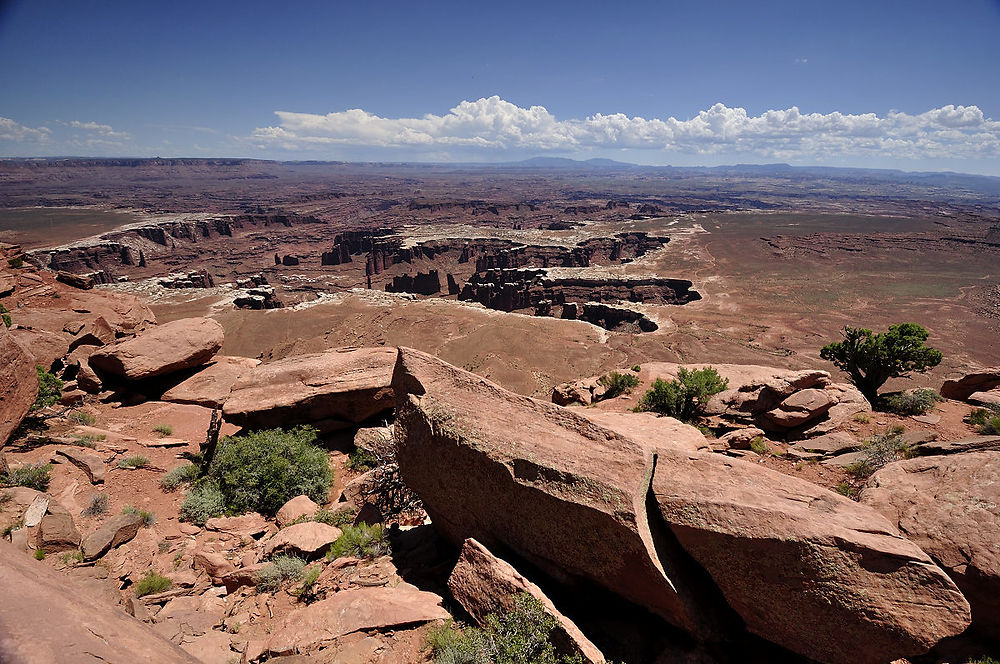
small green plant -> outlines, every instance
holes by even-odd
[[[71,444],[78,446],[94,449],[97,447],[96,443],[106,439],[106,435],[92,435],[89,434],[75,437]]]
[[[75,566],[83,562],[83,556],[81,550],[74,550],[76,551],[65,552],[60,558],[64,565],[71,567]]]
[[[181,506],[180,511],[180,517],[184,520],[203,526],[208,519],[221,516],[225,513],[225,504],[224,497],[217,485],[211,482],[201,482],[192,487]]]
[[[6,492],[2,492],[0,495],[0,507],[3,507],[7,503],[12,501],[13,497],[10,493]]]
[[[313,518],[314,521],[341,528],[353,524],[357,514],[356,509],[351,509],[336,511],[321,507],[315,514]]]
[[[632,371],[636,373],[640,373],[641,371],[641,366],[639,365],[633,365],[631,368]]]
[[[122,510],[122,514],[134,514],[140,516],[143,527],[151,527],[156,521],[155,513],[146,510],[140,509],[130,505],[125,505]]]
[[[45,550],[41,548],[37,548],[34,553],[34,558],[39,561],[45,559],[47,554]]]
[[[36,371],[39,385],[36,399],[32,407],[33,411],[48,407],[54,405],[61,397],[63,387],[64,383],[54,375],[46,370],[40,365],[36,365]]]
[[[147,467],[150,462],[149,458],[141,455],[135,455],[121,459],[118,464],[118,469],[138,469]]]
[[[295,593],[301,600],[307,600],[313,596],[314,588],[317,581],[322,571],[322,567],[318,565],[314,565],[307,568],[301,575],[301,584]]]
[[[446,653],[458,651],[462,649],[465,638],[461,630],[456,627],[454,621],[450,619],[443,623],[432,627],[426,635],[423,650],[429,650],[437,663]]]
[[[922,415],[934,409],[935,404],[944,400],[935,390],[924,388],[890,395],[884,399],[884,408],[890,412],[900,415]]]
[[[90,413],[80,410],[76,410],[69,413],[66,418],[72,422],[86,426],[93,426],[96,422],[96,417]]]
[[[867,424],[871,422],[871,417],[866,413],[861,412],[855,414],[852,419],[855,422],[863,424]]]
[[[987,408],[977,408],[970,412],[965,418],[966,422],[976,428],[977,432],[982,435],[1000,435],[1000,408],[993,407]]]
[[[674,417],[683,421],[690,422],[698,419],[710,398],[728,388],[728,379],[722,379],[713,367],[690,371],[683,367],[678,370],[677,379],[668,382],[658,378],[653,382],[651,389],[640,399],[637,411],[651,411]]]
[[[856,499],[858,495],[858,490],[846,481],[841,481],[836,488],[837,493],[844,496],[852,499]]]
[[[8,264],[11,268],[18,269],[23,268],[23,258],[19,256],[15,257],[7,260]]]
[[[12,320],[9,314],[9,310],[2,304],[0,304],[0,319],[3,323],[5,327],[10,328],[12,325]]]
[[[174,491],[183,485],[191,483],[197,480],[200,473],[199,467],[193,464],[183,464],[172,469],[165,474],[161,481],[161,486],[165,491],[170,492]]]
[[[333,544],[327,554],[328,561],[347,556],[372,559],[389,553],[390,547],[386,530],[381,524],[369,525],[363,524],[345,526],[340,537]]]
[[[762,436],[758,436],[750,441],[750,450],[761,456],[767,456],[771,454],[771,449],[766,440]]]
[[[6,538],[11,535],[12,532],[19,529],[24,526],[24,522],[23,518],[21,518],[10,524],[3,530],[2,535],[3,538]]]
[[[995,658],[990,656],[983,656],[968,661],[967,664],[1000,664],[1000,659]]]
[[[149,570],[142,579],[135,583],[133,591],[136,598],[148,595],[157,594],[166,591],[173,585],[170,579],[159,574],[153,570]]]
[[[153,427],[153,431],[163,437],[172,435],[174,431],[172,426],[168,424],[164,424],[160,423]]]
[[[273,557],[268,565],[256,572],[253,579],[258,592],[274,592],[280,589],[285,582],[297,580],[301,578],[306,564],[304,560],[295,556],[279,555]]]
[[[630,392],[633,388],[638,386],[639,382],[638,378],[634,375],[621,373],[614,371],[602,376],[598,380],[599,384],[606,388],[602,399],[608,399],[615,398],[623,394]]]
[[[845,469],[847,473],[860,480],[864,480],[889,463],[906,457],[909,451],[909,445],[901,438],[905,430],[899,426],[895,426],[883,433],[875,435],[863,444],[860,450],[861,456],[855,463],[848,465]]]
[[[378,466],[378,457],[369,451],[361,448],[356,448],[349,455],[346,465],[348,469],[357,472],[365,472],[373,469]]]
[[[12,469],[5,475],[0,475],[0,485],[12,487],[19,486],[31,488],[42,492],[46,491],[51,480],[50,474],[52,468],[52,464],[45,464],[37,463],[35,464],[28,464],[18,468]]]
[[[89,504],[82,512],[82,516],[93,517],[103,515],[108,513],[109,509],[109,498],[105,493],[93,495]]]

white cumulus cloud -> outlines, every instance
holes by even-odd
[[[46,127],[31,128],[21,124],[10,118],[0,117],[0,140],[18,142],[46,142],[49,138],[51,134],[51,130]]]
[[[73,120],[67,124],[72,128],[96,134],[109,139],[120,139],[125,140],[131,137],[128,132],[114,130],[110,125],[104,124],[100,124],[94,121],[84,122]]]
[[[916,115],[893,111],[885,114],[803,113],[796,107],[750,115],[745,109],[718,103],[688,119],[631,117],[624,114],[596,114],[580,119],[558,119],[543,106],[521,107],[495,96],[460,103],[445,114],[408,118],[385,118],[358,108],[321,115],[277,110],[278,124],[255,129],[250,140],[259,146],[298,150],[340,146],[431,149],[462,147],[493,151],[518,150],[569,152],[599,149],[639,149],[704,155],[744,153],[780,159],[849,156],[886,156],[906,159],[1000,157],[1000,122],[987,118],[979,107],[948,105]]]

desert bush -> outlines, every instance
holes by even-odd
[[[771,449],[765,438],[758,436],[750,441],[750,450],[761,456],[766,456],[771,453]]]
[[[217,485],[210,481],[202,481],[192,487],[181,506],[180,511],[180,516],[182,520],[188,521],[202,526],[208,519],[221,516],[225,513],[225,502],[224,497]]]
[[[109,509],[109,498],[106,494],[101,494],[93,495],[87,507],[82,510],[82,516],[93,517],[103,515],[108,513]]]
[[[7,260],[9,267],[16,269],[20,269],[23,265],[23,258],[19,256],[15,257]]]
[[[197,480],[200,473],[199,466],[192,464],[183,464],[172,469],[165,474],[161,481],[161,487],[166,491],[170,492],[175,490],[185,484],[191,483]]]
[[[277,555],[272,558],[269,564],[255,573],[253,579],[258,592],[274,592],[280,589],[285,582],[298,580],[302,575],[306,564],[304,560],[295,556],[283,555]]]
[[[173,585],[170,579],[159,574],[153,570],[149,570],[142,579],[135,583],[133,590],[135,597],[141,597],[166,591]]]
[[[639,365],[633,365],[631,368],[632,371],[636,373],[640,373],[641,371],[641,366]]]
[[[318,565],[314,565],[306,568],[301,575],[301,583],[295,594],[300,600],[309,601],[313,596],[314,587],[322,571],[322,567]]]
[[[265,430],[222,439],[207,472],[206,480],[213,483],[222,497],[225,513],[236,514],[255,511],[272,517],[288,500],[298,495],[306,495],[319,504],[325,503],[332,478],[327,451],[319,446],[315,428],[301,426],[287,431],[279,429]]]
[[[0,495],[0,507],[13,500],[13,496],[9,493],[3,491]]]
[[[5,327],[10,328],[12,325],[12,319],[9,310],[2,304],[0,304],[0,319],[3,323]]]
[[[93,449],[97,448],[96,442],[105,440],[107,436],[101,435],[96,436],[87,434],[89,435],[77,436],[70,444],[82,447]]]
[[[122,510],[122,514],[134,514],[141,517],[143,527],[150,527],[155,524],[156,518],[155,513],[146,510],[140,509],[130,505],[125,505]]]
[[[558,626],[558,620],[546,613],[543,603],[526,593],[522,593],[514,598],[514,605],[511,610],[488,615],[483,622],[483,628],[468,628],[463,634],[449,624],[431,631],[425,644],[431,649],[435,664],[579,664],[583,660],[578,656],[558,655],[551,640],[552,631]]]
[[[66,418],[72,422],[86,426],[93,426],[96,422],[96,417],[90,413],[80,410],[76,410],[69,413]]]
[[[60,558],[64,565],[71,567],[78,565],[83,562],[83,556],[80,550],[65,552]]]
[[[330,510],[321,506],[314,515],[313,520],[314,521],[341,528],[348,526],[353,524],[357,514],[356,510],[350,509],[338,511]]]
[[[153,431],[161,436],[168,436],[172,435],[174,430],[172,426],[168,424],[164,424],[160,423],[153,427]]]
[[[39,561],[45,559],[47,554],[43,548],[37,548],[34,552],[34,558]]]
[[[858,423],[867,424],[871,422],[871,417],[867,413],[861,412],[855,414],[852,419],[853,421]]]
[[[39,385],[36,399],[31,410],[38,410],[53,405],[60,399],[64,383],[51,373],[45,370],[41,365],[36,365],[36,371]]]
[[[370,451],[360,448],[356,448],[349,455],[346,465],[348,469],[357,472],[365,472],[373,469],[378,466],[378,458]]]
[[[977,432],[983,435],[1000,435],[1000,408],[992,407],[987,408],[977,408],[970,412],[965,418],[966,422],[976,428]]]
[[[864,443],[860,449],[861,455],[858,461],[846,467],[846,472],[859,479],[866,479],[887,464],[905,457],[908,451],[908,446],[902,439],[903,428],[895,427],[881,434],[877,434]]]
[[[688,422],[696,420],[700,416],[710,397],[728,388],[728,379],[722,379],[714,368],[707,367],[703,369],[690,371],[683,367],[678,370],[677,379],[668,382],[659,378],[654,381],[650,390],[643,395],[636,410],[651,411],[670,416]]]
[[[878,390],[889,378],[906,377],[911,372],[924,372],[942,361],[942,352],[924,345],[929,335],[926,329],[915,323],[902,323],[889,326],[888,331],[876,334],[871,329],[845,327],[843,334],[845,340],[828,344],[821,349],[820,356],[829,361],[848,374],[850,380],[874,407],[878,401]]]
[[[933,409],[935,404],[944,400],[935,390],[924,388],[890,395],[883,400],[884,408],[890,412],[901,415],[922,415]]]
[[[141,455],[135,455],[121,459],[118,464],[118,469],[138,469],[147,467],[150,463],[149,458]]]
[[[51,480],[50,474],[52,468],[52,464],[45,464],[37,463],[35,464],[27,464],[18,468],[12,469],[7,473],[0,476],[0,485],[12,487],[19,486],[31,488],[42,492],[46,491]]]
[[[348,525],[344,527],[341,535],[328,550],[327,559],[332,560],[346,556],[371,559],[390,553],[390,545],[386,531],[381,524],[369,525],[363,523],[356,525]]]
[[[602,398],[609,399],[617,397],[625,393],[629,392],[639,384],[639,380],[636,376],[629,374],[625,374],[614,371],[602,376],[597,381],[605,388],[605,392]]]

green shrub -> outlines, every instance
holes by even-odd
[[[933,389],[922,388],[912,391],[890,395],[884,399],[883,404],[887,411],[900,415],[922,415],[933,409],[936,403],[945,400]]]
[[[5,326],[5,327],[10,328],[12,325],[12,320],[9,314],[9,310],[2,304],[0,304],[0,318]]]
[[[373,469],[378,466],[378,457],[369,451],[361,448],[356,448],[349,456],[346,465],[348,469],[357,472],[365,472]]]
[[[488,615],[483,622],[483,628],[469,628],[462,634],[450,624],[430,631],[425,645],[431,649],[435,664],[577,664],[582,661],[579,656],[558,655],[551,640],[552,633],[558,625],[558,620],[546,613],[543,603],[525,593],[521,593],[514,598],[514,605],[511,610]]]
[[[69,444],[94,449],[97,447],[96,442],[106,440],[106,435],[88,435],[78,436]]]
[[[34,558],[39,561],[45,559],[47,555],[45,549],[39,548],[34,551]]]
[[[654,381],[650,390],[642,397],[636,410],[656,412],[663,415],[672,416],[683,421],[689,422],[698,418],[710,398],[728,388],[728,379],[722,379],[714,368],[708,367],[698,370],[690,371],[683,367],[678,370],[677,379],[668,382],[659,378]]]
[[[633,365],[631,368],[632,371],[636,373],[640,373],[641,371],[641,366],[639,365]]]
[[[750,450],[761,456],[766,456],[771,454],[771,449],[766,440],[762,436],[758,436],[750,441]]]
[[[629,374],[625,374],[614,371],[602,376],[598,380],[599,384],[605,387],[605,392],[602,398],[609,399],[617,397],[630,391],[640,383],[636,376]]]
[[[223,498],[226,513],[239,514],[254,510],[271,517],[291,498],[304,494],[319,504],[325,503],[332,479],[327,452],[318,445],[315,428],[298,427],[289,431],[278,429],[266,430],[223,439],[208,470],[207,477],[215,483]]]
[[[199,467],[193,464],[183,464],[172,469],[165,474],[161,481],[161,487],[166,491],[170,492],[175,490],[185,484],[191,483],[197,480],[200,473]]]
[[[314,515],[313,520],[314,521],[341,528],[346,526],[353,525],[357,512],[355,509],[351,509],[336,511],[320,507]]]
[[[36,370],[39,385],[36,399],[31,410],[38,410],[55,404],[61,397],[63,382],[40,365],[37,365]]]
[[[849,474],[859,479],[866,479],[887,464],[905,457],[908,451],[908,446],[902,439],[903,427],[893,427],[884,433],[875,435],[863,444],[860,450],[861,456],[859,460],[845,468]]]
[[[11,268],[18,269],[23,268],[23,258],[19,256],[12,258],[8,259],[8,264]]]
[[[153,570],[149,570],[142,579],[135,584],[133,589],[135,597],[142,597],[147,595],[156,594],[166,591],[173,585],[170,579],[159,574]]]
[[[146,510],[140,509],[130,505],[125,505],[122,510],[122,514],[134,514],[140,516],[142,520],[142,525],[147,528],[152,526],[155,523],[156,519],[155,513]]]
[[[216,484],[210,481],[204,481],[195,485],[189,492],[181,506],[180,511],[181,519],[203,526],[208,519],[221,516],[225,513],[225,501],[222,493]]]
[[[331,547],[326,557],[331,560],[343,557],[374,558],[390,553],[390,546],[386,531],[381,524],[370,525],[363,524],[345,526],[341,535]]]
[[[9,493],[3,491],[0,495],[0,507],[13,500],[13,496]]]
[[[97,494],[92,497],[89,504],[82,512],[82,516],[93,517],[103,515],[109,511],[109,497],[105,494]]]
[[[1000,664],[1000,659],[995,658],[990,656],[983,656],[968,661],[967,664]]]
[[[42,492],[46,491],[51,480],[50,476],[52,465],[38,463],[36,464],[28,464],[16,469],[12,469],[5,475],[0,475],[0,484],[11,487],[16,486],[28,487]]]
[[[858,423],[867,424],[871,422],[871,418],[868,414],[863,412],[859,412],[852,417],[853,421]]]
[[[172,426],[168,424],[159,424],[153,427],[153,431],[157,433],[161,436],[168,436],[172,435],[174,430]]]
[[[65,552],[60,558],[64,565],[71,567],[75,566],[83,562],[83,556],[81,550],[74,550],[76,551]]]
[[[279,555],[272,558],[269,564],[255,573],[253,579],[258,592],[276,592],[287,581],[294,581],[301,578],[306,564],[304,560],[295,556]]]
[[[314,587],[322,571],[322,567],[318,565],[314,565],[307,568],[301,575],[301,585],[295,593],[300,599],[307,599],[312,596]]]
[[[121,459],[118,464],[118,469],[135,469],[144,468],[148,466],[150,462],[147,456],[135,455]]]
[[[966,422],[976,428],[977,432],[983,435],[1000,435],[1000,408],[994,407],[977,408],[970,412],[965,418]]]
[[[84,426],[93,426],[96,422],[96,417],[87,411],[75,410],[68,414],[67,418],[71,421]]]

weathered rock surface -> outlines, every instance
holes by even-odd
[[[91,483],[96,484],[100,484],[104,483],[106,471],[106,465],[103,459],[95,453],[86,451],[80,448],[72,447],[65,447],[57,450],[57,454],[67,459],[74,465],[84,471]]]
[[[661,417],[649,412],[631,413],[623,413],[586,409],[578,412],[592,422],[631,438],[637,442],[647,444],[651,450],[661,446],[675,446],[680,449],[695,450],[706,450],[710,447],[704,435],[694,427],[671,417]]]
[[[1000,452],[989,451],[964,454],[917,458],[892,463],[875,473],[860,499],[886,516],[901,532],[933,558],[951,576],[972,607],[972,628],[984,636],[1000,642]]]
[[[987,391],[978,391],[973,393],[968,397],[967,401],[976,405],[996,408],[1000,406],[1000,389],[994,388]]]
[[[103,523],[99,528],[82,540],[81,551],[85,561],[95,560],[110,550],[133,539],[136,535],[142,523],[142,518],[137,514],[121,514],[110,519]]]
[[[264,533],[273,527],[261,514],[253,512],[239,516],[210,518],[205,522],[205,529],[230,534],[246,539],[255,537]]]
[[[21,664],[50,664],[54,662],[102,661],[111,664],[131,664],[135,662],[154,664],[198,664],[197,660],[138,621],[118,609],[95,598],[77,581],[31,559],[6,542],[0,542],[0,627],[0,661]]]
[[[94,352],[88,360],[92,368],[110,375],[131,380],[139,380],[164,375],[180,370],[199,366],[209,361],[221,348],[224,338],[223,327],[217,322],[208,318],[187,318],[153,327],[132,339],[106,346]]]
[[[307,496],[301,495],[291,499],[282,506],[276,514],[276,521],[279,527],[283,528],[291,525],[301,518],[311,518],[318,510],[319,506]]]
[[[969,621],[969,606],[946,574],[875,511],[812,484],[747,463],[664,445],[654,450],[559,407],[514,394],[423,353],[402,348],[392,384],[397,396],[396,438],[402,479],[421,496],[437,530],[455,543],[471,537],[492,548],[510,552],[556,579],[587,579],[706,639],[734,629],[729,610],[735,611],[751,632],[800,654],[831,664],[877,663],[924,652],[940,639],[963,632]],[[650,490],[656,502],[647,513]]]
[[[45,330],[24,328],[15,328],[9,331],[14,338],[33,358],[34,364],[39,365],[50,371],[54,363],[68,353],[70,341],[67,336]]]
[[[199,549],[195,551],[193,558],[193,564],[195,569],[204,570],[214,583],[221,583],[221,579],[227,575],[235,571],[235,566],[223,555],[215,551],[204,549]]]
[[[837,402],[825,389],[809,388],[795,392],[786,398],[775,408],[765,412],[763,416],[775,429],[790,429],[815,419],[827,413]]]
[[[286,553],[295,554],[308,558],[314,558],[324,553],[341,535],[342,531],[335,527],[316,522],[305,522],[295,524],[281,530],[271,538],[264,542],[264,553],[266,557],[279,553]]]
[[[723,450],[733,449],[736,450],[749,450],[753,441],[758,438],[764,438],[764,431],[756,427],[748,427],[730,431],[719,438],[716,443],[717,448]]]
[[[25,349],[16,342],[4,325],[0,322],[0,449],[5,444],[11,434],[30,410],[36,398],[38,386],[37,374],[32,357]]]
[[[448,580],[448,587],[455,600],[481,625],[490,613],[503,614],[515,608],[514,600],[519,594],[527,593],[542,603],[547,613],[556,619],[558,625],[553,634],[553,642],[562,654],[579,655],[589,664],[603,664],[605,658],[598,648],[592,644],[573,622],[559,611],[537,585],[525,578],[511,565],[495,556],[475,539],[468,539],[464,544],[458,561]]]
[[[941,385],[940,394],[945,398],[963,401],[968,399],[973,393],[989,391],[1000,386],[1000,366],[970,373],[958,379],[947,380]]]
[[[393,399],[390,383],[396,352],[394,348],[348,348],[294,357],[259,366],[242,375],[236,382],[223,408],[226,419],[239,425],[264,428],[309,423],[327,431],[362,422],[392,407]]]
[[[606,388],[594,378],[560,384],[553,388],[552,401],[558,405],[567,406],[574,404],[590,405],[604,395]]]
[[[228,398],[233,386],[242,374],[260,364],[259,360],[240,357],[216,356],[212,362],[190,377],[165,392],[161,397],[162,401],[187,404],[193,404],[212,408],[221,407]]]
[[[48,553],[77,549],[81,542],[81,537],[70,514],[58,513],[60,514],[48,514],[41,519],[36,536],[36,546],[44,550]]]
[[[794,447],[803,451],[820,453],[826,455],[836,455],[860,449],[861,443],[852,436],[844,432],[835,432],[799,442]]]
[[[393,588],[379,587],[351,589],[340,591],[325,599],[314,603],[302,610],[290,613],[282,625],[271,635],[265,650],[274,656],[309,652],[340,637],[354,632],[417,624],[451,617],[440,605],[441,598],[431,593],[418,590],[407,584],[401,584]]]
[[[992,450],[1000,450],[1000,436],[976,436],[952,441],[943,441],[933,440],[919,444],[915,449],[918,454],[928,456]]]

